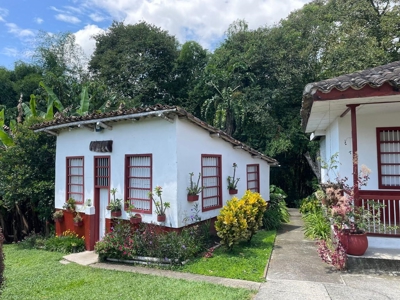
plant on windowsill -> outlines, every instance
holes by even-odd
[[[187,189],[188,193],[187,196],[187,200],[190,201],[196,201],[199,199],[199,195],[198,195],[202,190],[204,188],[199,186],[199,185],[201,177],[201,173],[200,172],[196,184],[193,180],[194,173],[192,172],[193,173],[189,173],[190,177],[190,185]]]
[[[117,218],[115,217],[120,217],[122,214],[121,208],[122,206],[122,201],[121,199],[117,199],[116,200],[115,195],[118,189],[114,188],[110,190],[111,195],[113,196],[113,201],[112,199],[106,209],[111,211],[111,216]]]
[[[170,203],[168,202],[163,202],[162,197],[162,187],[160,186],[156,186],[154,189],[154,193],[158,196],[160,200],[158,201],[157,202],[154,198],[154,194],[151,192],[149,192],[149,197],[153,202],[155,206],[155,210],[157,215],[157,221],[160,222],[165,222],[166,218],[165,212],[167,208],[170,208]]]
[[[72,198],[69,198],[66,202],[65,204],[64,202],[63,209],[65,209],[67,211],[71,212],[75,212],[76,206],[76,200]]]
[[[229,194],[232,195],[237,194],[238,192],[237,188],[237,184],[240,179],[241,178],[237,178],[235,179],[237,164],[235,163],[233,163],[234,172],[233,173],[233,177],[229,176],[227,177],[228,185]]]
[[[77,213],[76,214],[73,219],[74,225],[74,226],[79,227],[81,227],[83,224],[83,220],[79,212]]]
[[[53,213],[53,220],[56,222],[62,222],[64,218],[64,214],[62,210],[59,210]]]
[[[137,224],[141,223],[142,220],[142,216],[139,214],[134,212],[135,206],[129,203],[129,201],[126,201],[128,214],[130,218],[130,223],[133,224]]]

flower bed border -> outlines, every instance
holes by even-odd
[[[137,256],[132,259],[126,259],[106,258],[107,261],[116,262],[120,262],[133,264],[135,263],[149,265],[171,265],[172,260],[168,258],[163,259],[154,257]],[[190,261],[189,260],[189,259],[186,260],[179,263],[183,265]],[[179,262],[178,259],[175,259],[175,262]]]

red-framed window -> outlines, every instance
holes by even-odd
[[[150,214],[152,213],[152,203],[148,193],[152,191],[152,154],[141,154],[137,155],[125,155],[125,201],[126,201],[135,207],[134,211]]]
[[[203,188],[202,193],[202,211],[206,211],[221,208],[222,206],[222,189],[221,166],[221,155],[213,155],[203,154],[201,156],[202,178],[202,184]]]
[[[84,201],[84,157],[67,157],[66,160],[66,200],[73,198],[77,203],[82,204]]]
[[[95,172],[94,170],[95,178],[95,188],[108,188],[109,190],[110,184],[110,156],[95,156],[94,159],[94,164]]]
[[[255,192],[259,193],[260,191],[259,171],[259,164],[249,164],[248,163],[246,172],[247,178],[247,189],[253,192]]]
[[[400,189],[400,127],[391,127],[389,128],[376,128],[377,136],[377,143],[378,165],[378,171],[379,189]]]

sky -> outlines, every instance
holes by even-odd
[[[134,24],[140,21],[145,21],[161,28],[176,36],[180,43],[191,40],[198,41],[203,47],[212,51],[224,39],[224,33],[232,22],[239,19],[245,19],[248,23],[250,29],[277,24],[279,20],[288,16],[290,12],[300,8],[311,0],[55,0],[0,0],[0,67],[13,68],[16,61],[20,60],[29,61],[36,43],[35,39],[39,31],[43,31],[51,33],[68,32],[75,34],[76,41],[82,48],[88,58],[94,52],[95,42],[92,36],[103,32],[110,26],[113,21],[122,21],[126,24]]]

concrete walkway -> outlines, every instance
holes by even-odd
[[[291,217],[291,222],[285,225],[278,233],[268,269],[266,283],[259,283],[248,281],[207,276],[120,264],[111,264],[97,263],[97,254],[88,251],[65,256],[63,263],[72,262],[93,267],[175,278],[188,280],[203,281],[227,286],[244,288],[258,291],[255,300],[267,299],[292,300],[318,300],[323,299],[346,300],[387,299],[400,300],[400,277],[380,275],[356,275],[343,272],[337,272],[321,261],[317,254],[315,242],[304,239],[304,235],[302,231],[303,222],[297,209],[290,209]]]
[[[327,299],[348,300],[383,299],[400,299],[400,278],[391,276],[380,275],[361,275],[349,274],[345,272],[337,272],[321,261],[316,251],[316,246],[314,241],[306,240],[302,231],[303,222],[300,214],[297,209],[290,209],[291,217],[291,222],[284,225],[282,229],[278,233],[268,269],[267,274],[267,282],[263,284],[255,298],[256,300],[265,299],[283,299],[287,300],[304,299]]]

